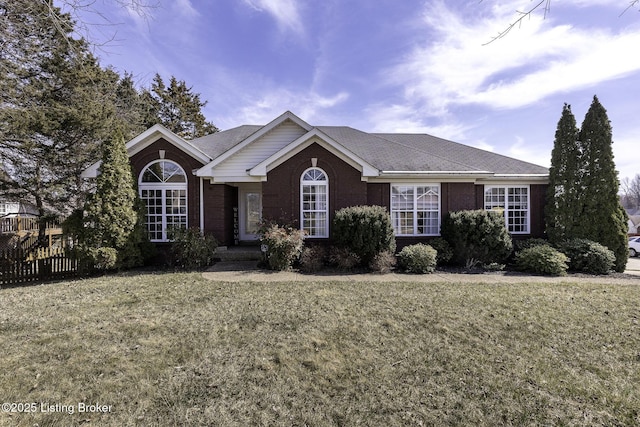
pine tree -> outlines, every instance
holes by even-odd
[[[127,152],[122,134],[117,130],[113,136],[103,147],[102,162],[96,182],[95,192],[90,198],[87,203],[85,219],[86,229],[86,242],[90,247],[101,248],[113,248],[121,252],[129,241],[138,220],[138,214],[135,209],[137,197]]]
[[[192,88],[188,87],[184,81],[178,81],[173,75],[170,79],[168,87],[166,86],[161,76],[156,73],[150,90],[141,95],[149,100],[155,108],[157,121],[184,139],[192,139],[210,134],[219,131],[214,125],[207,121],[201,110],[208,103],[200,101],[200,95],[192,92]]]
[[[580,149],[578,143],[578,137],[579,131],[573,114],[570,105],[565,104],[556,130],[549,174],[549,186],[547,192],[547,201],[545,211],[547,236],[553,242],[558,242],[571,237],[575,230],[575,214],[578,210],[579,181],[580,169]]]
[[[582,208],[578,213],[578,222],[576,232],[576,237],[583,237],[597,242],[607,247],[614,252],[616,259],[615,270],[623,273],[628,259],[627,224],[628,217],[619,200],[618,194],[619,188],[618,174],[615,168],[612,147],[612,128],[605,109],[595,95],[593,101],[584,119],[579,136],[581,147],[581,163],[583,169],[580,192],[580,204]]]

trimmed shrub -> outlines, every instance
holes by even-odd
[[[484,264],[499,263],[510,256],[513,245],[505,224],[504,216],[497,212],[482,210],[475,210],[471,211],[464,211],[452,212],[445,216],[441,229],[442,237],[449,242],[453,250],[453,261],[459,265],[467,265],[471,262]]]
[[[395,239],[390,215],[384,207],[378,206],[357,206],[340,209],[336,213],[333,222],[333,235],[337,246],[347,248],[358,255],[364,264],[368,265],[378,253],[387,251],[395,253]]]
[[[213,262],[218,244],[213,236],[202,233],[198,228],[190,228],[186,229],[180,228],[174,228],[169,233],[169,237],[171,241],[171,264],[176,267],[183,269],[191,269],[202,268],[211,265]]]
[[[335,266],[339,269],[344,271],[348,271],[352,269],[361,263],[361,259],[359,255],[347,248],[337,247],[330,247],[329,256],[329,263]]]
[[[320,270],[324,267],[326,256],[327,258],[327,253],[326,249],[322,246],[310,246],[303,249],[299,262],[301,271],[309,273],[316,272]]]
[[[526,271],[538,274],[553,275],[566,275],[569,260],[567,256],[552,247],[548,245],[538,245],[524,249],[516,254],[516,267],[520,270]]]
[[[397,259],[394,253],[388,251],[384,251],[377,254],[370,263],[368,268],[373,272],[383,274],[387,274],[391,272],[396,265]]]
[[[433,239],[428,242],[429,245],[437,251],[437,265],[445,265],[450,262],[453,257],[453,250],[451,246],[445,239],[439,237]]]
[[[551,245],[547,240],[540,238],[529,238],[522,240],[514,240],[513,242],[514,250],[517,252],[536,246],[545,245]]]
[[[269,268],[273,270],[278,270],[282,271],[290,269],[295,261],[299,258],[302,252],[304,243],[304,232],[289,226],[280,226],[277,224],[265,225],[261,230],[261,243],[266,246],[266,261]]]
[[[86,248],[82,254],[82,258],[87,264],[90,271],[106,271],[116,269],[118,257],[118,252],[115,248],[109,247],[100,247],[98,248]]]
[[[613,251],[598,243],[587,239],[576,238],[563,242],[558,245],[559,250],[569,257],[570,261],[569,266],[570,270],[600,275],[601,274],[608,274],[615,266],[616,259]]]
[[[435,270],[437,259],[437,251],[429,245],[421,244],[415,244],[403,248],[398,255],[398,261],[400,266],[408,273],[417,273],[422,274],[427,273],[431,273]]]

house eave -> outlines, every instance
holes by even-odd
[[[423,171],[401,170],[382,170],[379,177],[400,178],[426,178],[430,179],[443,178],[468,178],[473,180],[492,177],[495,175],[491,172],[485,171]]]
[[[516,180],[521,180],[541,182],[548,182],[549,176],[548,174],[495,174],[491,177],[487,180],[511,181]]]

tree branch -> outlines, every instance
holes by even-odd
[[[531,8],[526,11],[516,11],[519,16],[515,21],[508,25],[506,29],[500,32],[489,41],[483,44],[483,47],[491,43],[504,37],[516,26],[520,27],[524,19],[531,16],[533,12],[539,8],[544,4],[544,15],[545,19],[550,10],[550,6],[551,0],[541,0]],[[640,0],[634,0],[639,2]]]
[[[545,19],[547,15],[550,12],[551,0],[541,0],[526,11],[515,11],[519,16],[516,20],[507,26],[505,30],[499,32],[497,36],[492,37],[491,40],[482,45],[485,46],[504,37],[516,26],[520,27],[524,19],[531,16],[533,12],[543,6],[544,14]],[[640,0],[629,0],[629,3],[619,16],[620,17],[626,13],[630,9],[640,6]]]

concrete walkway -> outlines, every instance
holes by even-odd
[[[304,274],[296,271],[284,272],[277,272],[259,269],[256,261],[227,261],[219,262],[203,273],[204,278],[214,281],[233,282],[251,282],[314,281],[381,282],[421,282],[428,283],[438,282],[467,283],[564,283],[569,282],[592,283],[608,283],[635,284],[640,285],[640,258],[630,258],[625,274],[614,274],[606,276],[573,275],[558,277],[537,276],[511,272],[502,272],[478,274],[470,274],[439,272],[424,275],[392,273],[388,274],[365,274],[333,273],[321,272],[313,274]]]

